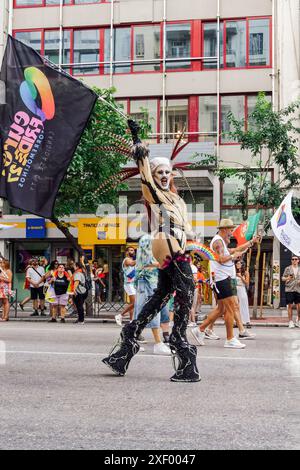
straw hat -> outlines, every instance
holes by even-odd
[[[230,219],[221,219],[219,226],[216,228],[220,229],[224,229],[235,228],[235,226],[232,220]]]

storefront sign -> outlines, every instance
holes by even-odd
[[[40,239],[41,238],[45,238],[46,236],[46,226],[45,219],[41,218],[38,219],[36,218],[32,219],[26,219],[26,238],[34,239],[36,238]]]
[[[108,216],[103,218],[83,219],[79,219],[78,224],[78,240],[80,245],[96,245],[119,244],[125,244],[127,236],[127,217]]]

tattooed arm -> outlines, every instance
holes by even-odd
[[[224,244],[220,241],[222,240],[216,240],[213,244],[213,249],[219,256],[219,260],[218,260],[221,264],[226,262],[235,260],[239,255],[240,257],[240,253],[233,253],[229,255],[225,255],[224,250]]]

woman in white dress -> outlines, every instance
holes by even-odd
[[[250,327],[250,322],[249,303],[248,299],[247,290],[249,286],[249,272],[245,268],[245,264],[240,261],[236,262],[237,286],[237,294],[239,302],[240,307],[240,311],[243,324]]]

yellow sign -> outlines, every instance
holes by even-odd
[[[80,245],[99,245],[122,244],[126,244],[127,232],[127,217],[111,216],[106,216],[101,218],[79,219],[78,224],[78,240]]]

